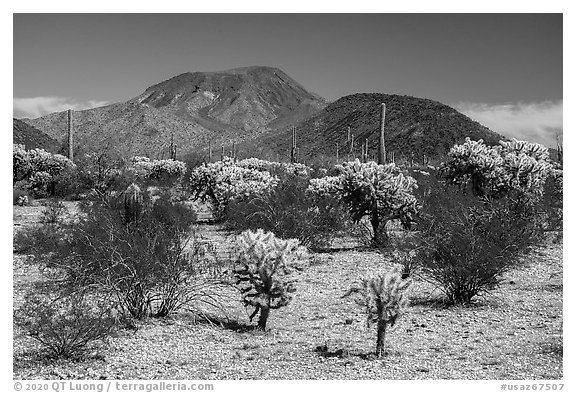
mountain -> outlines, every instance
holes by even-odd
[[[377,154],[382,103],[386,103],[385,139],[387,152],[394,151],[396,158],[401,156],[408,157],[414,152],[415,159],[421,159],[425,153],[428,157],[443,155],[456,143],[463,142],[466,137],[476,140],[482,139],[488,144],[493,145],[506,138],[479,124],[451,107],[429,99],[387,94],[362,93],[345,96],[330,104],[316,114],[295,124],[297,132],[297,145],[300,149],[300,156],[305,159],[320,155],[334,156],[338,143],[340,158],[346,157],[350,150],[350,145],[347,141],[348,126],[355,138],[354,153],[356,157],[360,157],[360,145],[368,139],[369,153],[372,157]],[[270,149],[289,157],[292,135],[291,127],[284,127],[259,138],[258,144],[265,145]]]
[[[22,121],[17,119],[13,119],[13,144],[24,145],[27,150],[40,148],[52,153],[58,153],[60,149],[60,145],[58,141],[52,138],[45,133]]]
[[[253,66],[218,72],[201,72],[185,73],[149,87],[139,95],[127,101],[97,108],[73,112],[74,125],[75,155],[88,151],[110,151],[124,156],[143,155],[153,158],[167,158],[172,137],[177,148],[177,157],[181,158],[190,151],[205,151],[211,142],[214,156],[218,157],[221,143],[229,150],[231,142],[236,142],[241,156],[253,154],[281,160],[289,159],[293,125],[297,130],[297,142],[302,160],[323,155],[334,157],[338,143],[340,157],[360,157],[360,145],[368,139],[369,155],[376,156],[382,103],[386,103],[386,148],[398,158],[414,155],[414,159],[443,155],[456,143],[462,142],[466,136],[493,144],[504,138],[447,105],[427,99],[389,94],[364,93],[345,96],[330,104],[320,97],[310,92],[281,70],[273,67]],[[45,132],[62,146],[66,146],[67,124],[67,112],[58,112],[35,119],[24,119],[27,123]],[[347,141],[348,126],[355,139],[354,152],[350,154],[350,145]]]
[[[182,74],[147,88],[142,94],[125,102],[73,113],[75,149],[76,154],[86,151],[106,149],[124,155],[146,155],[153,158],[167,157],[172,136],[179,152],[206,147],[210,140],[215,148],[222,143],[237,142],[252,138],[271,129],[305,119],[327,105],[323,99],[307,90],[281,70],[273,67],[253,66],[218,72],[198,72]],[[51,113],[36,119],[24,119],[28,123],[43,130],[52,137],[64,143],[67,132],[67,112]]]

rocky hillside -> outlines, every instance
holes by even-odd
[[[339,144],[340,158],[350,155],[350,145],[347,141],[349,126],[355,140],[353,155],[360,157],[360,144],[368,140],[370,156],[377,154],[381,112],[381,102],[386,104],[385,136],[387,151],[394,151],[397,159],[402,155],[410,157],[413,152],[417,160],[425,154],[429,157],[443,155],[456,143],[461,142],[467,137],[474,139],[482,139],[489,144],[495,144],[505,138],[469,118],[451,107],[432,100],[407,96],[369,93],[371,94],[355,94],[343,97],[327,106],[322,110],[309,118],[297,123],[297,144],[302,158],[310,158],[320,155],[335,156],[336,144]],[[272,150],[288,154],[291,144],[291,127],[284,127],[260,138],[259,143],[268,146]]]
[[[60,149],[60,145],[58,141],[52,138],[45,133],[18,119],[13,119],[13,144],[17,144],[24,145],[28,149],[33,149],[40,148],[53,153],[57,153]]]
[[[210,140],[214,146],[233,140],[237,142],[251,138],[279,125],[290,124],[308,117],[325,106],[324,99],[311,93],[279,69],[270,67],[244,67],[221,72],[198,72],[182,74],[148,88],[140,95],[126,102],[82,111],[74,112],[75,146],[76,154],[92,150],[111,150],[123,155],[141,154],[154,158],[159,158],[167,156],[172,135],[179,153],[206,147]],[[59,141],[64,141],[67,131],[66,112],[50,114],[36,119],[24,119],[30,124],[42,130]]]

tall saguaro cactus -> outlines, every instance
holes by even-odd
[[[294,126],[292,129],[292,138],[291,157],[291,162],[293,163],[297,162],[297,154],[296,135],[296,129]]]
[[[174,133],[171,134],[170,152],[170,159],[175,160],[176,160],[176,146],[174,143]]]
[[[379,139],[378,156],[378,164],[384,165],[386,162],[385,136],[385,124],[386,104],[382,102],[381,106],[382,110],[381,114],[380,129]]]
[[[68,133],[68,157],[72,162],[73,160],[73,131],[74,133],[73,126],[73,122],[72,111],[70,108],[67,113]]]
[[[558,134],[556,139],[557,143],[557,157],[560,164],[563,164],[563,146],[560,142],[560,138]]]

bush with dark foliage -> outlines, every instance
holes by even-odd
[[[47,224],[34,228],[33,233],[41,235],[33,245],[24,241],[16,242],[17,246],[33,252],[37,260],[49,267],[60,271],[63,278],[63,285],[72,290],[94,288],[115,298],[124,314],[140,320],[148,316],[166,316],[183,307],[192,306],[192,302],[203,301],[214,303],[212,290],[219,281],[217,260],[210,255],[210,245],[195,238],[190,228],[196,219],[195,213],[184,204],[175,203],[161,196],[155,201],[145,199],[145,207],[138,220],[126,224],[121,201],[101,202],[87,202],[81,204],[79,217],[76,221],[58,224]]]
[[[227,206],[225,226],[230,230],[237,231],[262,229],[273,233],[280,238],[296,238],[305,246],[315,249],[325,247],[338,234],[347,229],[349,222],[349,215],[346,209],[334,198],[328,196],[320,198],[306,192],[308,185],[308,178],[284,173],[280,178],[279,184],[268,194],[246,200],[234,201]]]
[[[57,292],[31,291],[26,296],[23,305],[18,309],[14,311],[14,321],[20,327],[31,337],[41,343],[48,352],[49,356],[57,358],[62,357],[68,358],[81,356],[87,351],[92,343],[105,341],[113,331],[116,319],[112,310],[109,305],[93,298],[91,299],[82,292],[63,294]]]
[[[525,203],[521,200],[510,195],[496,200],[481,199],[451,187],[439,187],[433,190],[424,202],[418,223],[418,237],[420,242],[419,257],[423,278],[437,285],[445,294],[449,304],[470,303],[475,296],[488,292],[493,289],[501,282],[503,273],[517,266],[521,262],[518,257],[540,242],[544,228],[539,211],[536,206]]]

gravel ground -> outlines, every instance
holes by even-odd
[[[224,323],[209,322],[190,313],[180,313],[171,318],[155,319],[140,323],[137,330],[120,330],[105,347],[95,349],[83,360],[47,360],[35,342],[16,328],[14,332],[13,379],[405,379],[519,379],[562,379],[562,247],[552,244],[531,253],[524,266],[507,274],[501,287],[467,307],[446,308],[434,301],[441,295],[437,289],[417,279],[411,288],[411,304],[406,313],[386,335],[387,355],[382,359],[374,359],[375,328],[367,328],[364,316],[351,300],[340,297],[358,276],[388,269],[392,265],[376,252],[354,250],[315,254],[307,267],[298,273],[298,286],[293,301],[285,308],[272,311],[267,332],[251,330],[246,312],[237,293],[230,289],[227,316],[213,314]],[[26,264],[26,256],[14,256],[14,304],[17,309],[24,293],[39,276],[34,267]],[[198,227],[204,235],[216,241],[226,239],[228,235],[209,225]]]

